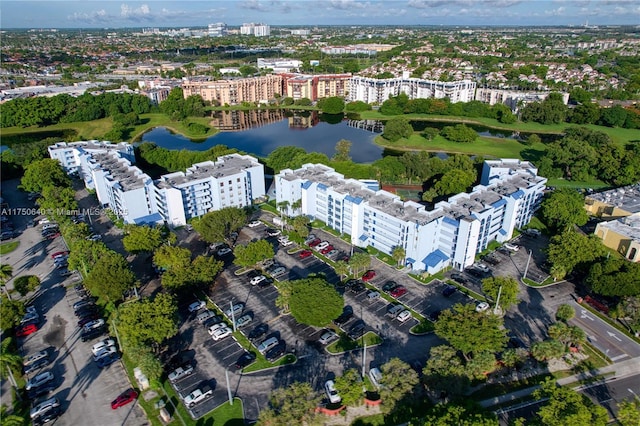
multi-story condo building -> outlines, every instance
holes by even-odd
[[[512,111],[516,112],[530,102],[543,101],[552,92],[511,90],[505,89],[477,88],[475,94],[475,100],[491,104],[492,105],[500,103],[507,105]],[[562,93],[563,102],[567,106],[569,98],[569,93]]]
[[[494,240],[502,242],[511,238],[514,228],[523,226],[528,223],[541,200],[547,179],[537,176],[537,169],[530,163],[516,160],[485,161],[481,183],[470,193],[462,193],[436,204],[433,210],[429,211],[422,205],[412,201],[403,202],[398,196],[382,190],[375,191],[368,188],[365,183],[345,177],[327,166],[319,164],[305,164],[298,170],[284,169],[275,178],[277,202],[289,202],[289,214],[303,214],[322,221],[337,232],[349,235],[353,245],[361,247],[371,246],[390,255],[395,247],[402,247],[406,252],[405,264],[413,270],[435,273],[449,266],[460,269],[473,264],[475,256]],[[299,201],[301,205],[300,211],[293,211],[292,206]]]
[[[155,199],[158,212],[164,221],[173,226],[184,225],[189,219],[203,215],[210,211],[219,210],[226,207],[243,207],[250,206],[253,200],[265,196],[265,184],[263,166],[254,158],[247,155],[233,154],[218,158],[216,162],[210,161],[195,164],[184,172],[177,172],[161,176],[155,183]]]
[[[86,187],[94,190],[102,206],[110,209],[127,223],[165,223],[171,226],[183,226],[189,219],[229,206],[244,207],[265,195],[264,167],[252,156],[233,154],[218,158],[215,162],[209,161],[195,164],[185,171],[164,175],[155,181],[134,165],[133,146],[125,143],[114,144],[92,141],[68,144],[58,143],[49,147],[50,156],[59,161],[68,173],[77,173],[84,181]]]
[[[283,94],[296,100],[303,98],[307,98],[313,101],[323,98],[331,97],[335,96],[340,97],[346,97],[349,87],[349,82],[351,78],[351,74],[336,74],[314,75],[290,74],[282,74],[284,87]]]
[[[273,73],[287,73],[294,72],[298,72],[303,63],[301,60],[281,58],[257,58],[257,69],[271,69]]]
[[[474,95],[477,83],[467,80],[448,82],[426,80],[417,78],[411,78],[406,75],[401,78],[377,79],[357,76],[353,76],[349,81],[348,98],[349,101],[362,101],[371,104],[375,103],[381,104],[391,96],[396,96],[404,92],[410,99],[427,98],[448,98],[453,102],[468,102],[474,99]]]
[[[208,36],[211,37],[219,37],[227,35],[228,33],[227,25],[225,23],[219,22],[217,23],[213,23],[208,25]]]
[[[185,99],[192,95],[200,95],[205,101],[216,102],[222,105],[235,105],[245,102],[267,102],[275,98],[275,94],[282,94],[282,77],[279,75],[269,75],[257,77],[210,81],[201,81],[187,80],[183,82],[182,86]]]
[[[259,24],[253,23],[243,23],[240,28],[240,35],[252,35],[258,37],[270,36],[270,26],[265,24],[257,23]]]

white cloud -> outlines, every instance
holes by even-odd
[[[362,9],[367,8],[371,6],[368,2],[361,2],[354,0],[331,0],[326,3],[329,8],[341,10],[347,10]]]
[[[544,11],[545,15],[550,16],[564,16],[566,9],[566,8],[562,6],[555,9],[547,10]]]

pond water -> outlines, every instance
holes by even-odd
[[[358,123],[353,120],[340,120],[335,125],[320,120],[315,112],[307,115],[286,117],[282,113],[274,115],[274,111],[252,112],[236,112],[215,119],[213,125],[223,131],[202,141],[193,141],[183,136],[171,133],[167,128],[156,128],[142,135],[142,141],[154,143],[163,148],[179,150],[183,149],[203,151],[217,145],[223,145],[265,158],[275,149],[281,146],[298,146],[309,152],[322,152],[330,158],[335,154],[335,145],[340,139],[352,141],[351,154],[353,161],[360,163],[370,163],[382,157],[383,148],[373,143],[377,132],[374,125],[371,130],[357,127]]]

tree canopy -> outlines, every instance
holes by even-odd
[[[430,350],[430,355],[423,370],[425,382],[429,388],[435,391],[444,392],[450,395],[461,395],[468,389],[470,382],[465,370],[462,360],[458,355],[456,349],[448,345],[433,346]]]
[[[593,263],[590,268],[587,276],[586,283],[594,292],[606,296],[636,296],[640,295],[640,264],[636,263],[630,262],[625,259],[611,257],[600,262]]]
[[[557,280],[562,278],[576,269],[586,270],[593,262],[603,258],[606,254],[606,250],[602,242],[597,236],[593,235],[586,236],[573,230],[569,230],[561,234],[552,237],[547,252],[549,261],[551,265],[551,273]]]
[[[439,132],[443,137],[449,140],[454,142],[465,143],[469,143],[473,142],[477,139],[478,135],[476,131],[469,127],[464,124],[457,124],[453,126],[446,126]]]
[[[410,365],[398,358],[392,358],[380,367],[382,375],[380,382],[381,386],[380,395],[384,403],[382,408],[383,412],[390,412],[397,406],[398,402],[402,400],[413,393],[419,381],[416,371],[412,369]]]
[[[451,310],[443,311],[435,325],[435,333],[440,337],[445,339],[455,348],[463,352],[466,358],[470,358],[477,353],[486,351],[493,352],[501,351],[505,347],[507,339],[507,330],[502,327],[503,321],[500,317],[490,314],[476,312],[475,307],[471,304],[464,305],[456,303]]]
[[[499,422],[495,415],[476,406],[472,406],[460,405],[460,402],[453,403],[440,403],[429,409],[425,418],[422,424],[425,426],[449,426],[453,425],[460,426],[498,426]]]
[[[543,201],[541,207],[542,215],[546,225],[551,228],[556,230],[563,231],[574,225],[582,226],[587,223],[588,217],[584,205],[584,196],[573,189],[569,188],[561,188],[552,192],[550,196],[546,197]]]
[[[572,425],[581,425],[604,426],[608,423],[608,415],[605,408],[595,404],[586,396],[579,393],[568,387],[558,386],[553,378],[547,378],[534,393],[534,397],[539,400],[549,398],[543,404],[537,412],[541,425],[545,426]]]
[[[292,289],[289,301],[289,306],[292,314],[296,321],[303,324],[321,327],[327,325],[341,314],[343,309],[344,303],[342,296],[325,279],[317,277],[309,278],[298,280],[292,282]]]
[[[242,267],[247,267],[252,266],[266,259],[273,258],[275,253],[274,252],[273,246],[268,240],[259,240],[257,241],[248,243],[247,246],[239,245],[234,248],[234,257],[235,255],[234,263]]]
[[[37,289],[41,284],[40,280],[37,276],[33,275],[27,275],[25,276],[20,276],[14,279],[13,285],[16,291],[22,296],[24,296],[33,291]]]
[[[278,426],[286,424],[290,425],[309,424],[313,424],[313,420],[316,415],[314,411],[321,399],[320,395],[313,389],[309,383],[303,382],[295,382],[285,388],[280,387],[273,390],[270,396],[270,408],[261,411],[258,419],[260,424],[266,426]]]
[[[350,161],[351,159],[350,153],[352,142],[345,139],[341,139],[336,143],[335,150],[336,151],[334,157],[331,159],[334,161]]]
[[[84,283],[92,294],[109,302],[117,302],[121,300],[125,291],[135,286],[135,276],[129,267],[129,264],[123,256],[111,250],[105,250],[100,256],[91,270],[85,279]]]
[[[322,98],[318,100],[317,105],[323,113],[332,114],[342,114],[345,107],[345,103],[343,99],[339,97],[332,97]]]
[[[238,207],[227,207],[220,210],[210,212],[198,218],[194,219],[192,224],[195,230],[201,235],[202,239],[210,243],[226,241],[231,233],[237,231],[243,227],[247,220],[247,211]]]
[[[148,252],[152,252],[162,245],[163,239],[162,230],[159,228],[147,226],[143,226],[127,225],[125,228],[125,235],[122,240],[125,250],[130,253]]]
[[[35,161],[31,163],[26,167],[24,175],[21,180],[21,187],[26,191],[40,193],[45,187],[50,186],[60,188],[71,187],[71,181],[57,160],[46,158],[44,159]]]
[[[384,129],[382,136],[386,139],[391,142],[395,142],[403,138],[407,138],[413,134],[413,128],[407,119],[400,118],[394,118],[385,122]]]
[[[223,263],[212,257],[201,255],[191,261],[191,252],[186,248],[163,245],[154,253],[154,263],[159,266],[165,269],[161,279],[163,286],[174,291],[190,286],[207,285],[213,282],[218,273],[222,270]]]
[[[178,325],[177,304],[175,300],[171,295],[165,293],[161,293],[151,300],[149,298],[136,302],[124,304],[120,309],[116,318],[118,330],[125,339],[133,346],[142,346],[152,344],[160,344],[165,340],[174,336],[178,331]]]
[[[492,277],[482,280],[482,291],[497,304],[498,302],[498,293],[500,293],[499,306],[506,311],[510,307],[518,302],[519,285],[517,281],[510,277]]]
[[[26,310],[23,302],[19,300],[10,300],[4,295],[0,297],[0,329],[6,331],[18,325],[26,312]]]

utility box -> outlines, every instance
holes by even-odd
[[[134,370],[134,375],[141,389],[141,390],[145,390],[149,388],[150,384],[148,378],[144,375],[139,367],[135,367]]]

